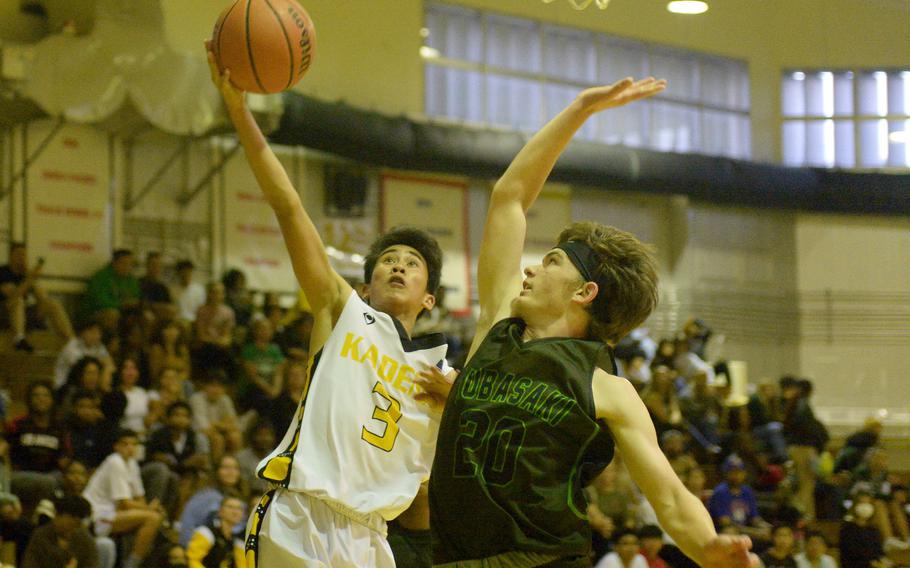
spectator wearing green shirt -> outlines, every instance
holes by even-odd
[[[265,416],[272,401],[280,396],[283,391],[285,359],[279,346],[273,342],[274,330],[271,322],[265,318],[254,319],[252,326],[251,341],[244,345],[241,352],[241,359],[248,383],[245,387],[246,395],[244,399],[251,409],[255,410],[260,416]]]
[[[105,330],[116,330],[122,310],[139,306],[140,292],[139,281],[132,273],[135,261],[132,251],[125,249],[117,249],[113,253],[111,262],[94,274],[89,280],[83,309],[84,315],[97,317]]]

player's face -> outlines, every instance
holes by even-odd
[[[404,311],[419,311],[423,309],[431,309],[435,303],[435,298],[427,292],[428,273],[425,261],[417,250],[405,245],[393,245],[382,252],[377,261],[372,273],[371,280],[366,289],[366,296],[372,306],[381,311],[389,313]]]
[[[528,267],[524,270],[525,276],[519,296],[513,300],[512,313],[527,320],[546,315],[560,317],[567,311],[573,296],[583,283],[581,275],[563,251],[559,249],[553,249],[545,255],[541,264]]]

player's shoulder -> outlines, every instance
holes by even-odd
[[[609,417],[629,407],[629,403],[639,398],[635,388],[627,379],[610,373],[599,367],[594,370],[592,381],[592,388],[597,416],[603,418]]]

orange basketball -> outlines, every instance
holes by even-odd
[[[306,11],[295,0],[235,0],[218,18],[214,27],[211,47],[220,70],[229,69],[232,83],[241,90],[258,93],[275,93],[288,89],[300,80],[309,68],[312,61],[315,48],[315,31],[312,21]]]

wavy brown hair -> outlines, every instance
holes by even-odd
[[[598,296],[603,295],[589,305],[592,318],[589,335],[614,346],[624,336],[644,322],[658,304],[658,281],[657,264],[652,246],[641,242],[631,234],[613,227],[589,221],[572,223],[559,234],[558,242],[575,241],[585,242],[599,254],[602,260],[595,276],[598,280],[606,280],[607,284],[599,289]]]

